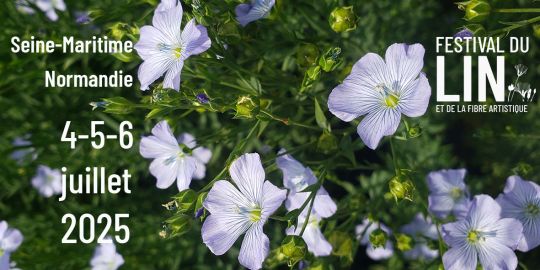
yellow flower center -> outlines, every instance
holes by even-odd
[[[261,209],[259,208],[255,208],[249,212],[249,215],[250,221],[255,222],[259,221],[261,218]]]
[[[526,208],[526,214],[527,214],[534,217],[540,214],[540,207],[537,205],[533,203],[529,203]]]
[[[461,197],[462,195],[462,190],[456,187],[454,188],[450,191],[450,194],[453,199],[457,199]]]
[[[479,237],[480,237],[479,233],[476,231],[472,230],[471,232],[470,230],[467,236],[467,240],[472,243],[475,243],[479,241]]]
[[[182,48],[180,47],[178,47],[174,49],[173,52],[175,58],[177,59],[181,58],[182,54]]]
[[[387,95],[384,100],[386,106],[392,108],[398,107],[397,106],[399,102],[399,97],[398,97],[394,94],[389,94],[391,95]]]
[[[383,99],[384,104],[386,107],[394,109],[398,106],[400,99],[399,95],[394,91],[382,83],[381,85],[376,86],[376,90],[380,93]]]

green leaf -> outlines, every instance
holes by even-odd
[[[331,131],[331,128],[323,111],[319,103],[316,98],[314,98],[315,114],[315,118],[317,123],[319,127],[328,131]]]

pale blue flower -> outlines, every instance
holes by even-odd
[[[31,182],[33,187],[43,196],[48,198],[54,195],[61,194],[62,192],[62,185],[61,174],[60,170],[56,169],[52,169],[44,165],[38,166],[36,175],[32,178]]]
[[[33,14],[35,13],[34,9],[31,8],[27,0],[16,0],[15,2],[16,8],[18,11],[24,14]]]
[[[327,241],[320,229],[320,223],[322,220],[322,218],[316,214],[318,213],[312,212],[309,217],[309,221],[304,232],[302,236],[308,248],[308,250],[316,256],[327,256],[331,254],[332,248],[331,244]],[[300,235],[303,227],[306,221],[306,216],[303,212],[298,218],[298,222],[297,226],[293,226],[289,227],[286,231],[287,235]]]
[[[172,185],[176,179],[178,190],[181,191],[189,188],[192,178],[201,179],[205,177],[205,165],[211,158],[211,151],[202,147],[196,147],[196,142],[193,136],[185,132],[176,139],[166,121],[165,120],[158,123],[152,130],[152,136],[142,138],[140,144],[140,152],[143,157],[147,158],[154,159],[150,166],[150,172],[157,180],[156,186],[161,189],[165,189]],[[192,150],[190,155],[188,148]]]
[[[56,21],[58,20],[58,16],[56,12],[56,10],[62,11],[66,11],[66,6],[63,0],[32,0],[39,9],[45,13],[48,18],[52,21]]]
[[[518,263],[517,258],[514,252],[519,242],[520,236],[523,230],[521,223],[517,220],[512,218],[501,218],[501,208],[494,199],[486,195],[477,195],[474,198],[468,214],[464,219],[451,223],[442,225],[443,239],[450,248],[443,256],[443,263],[446,270],[475,270],[479,260],[484,270],[512,269],[516,269]]]
[[[81,24],[88,24],[91,20],[90,15],[88,11],[78,11],[76,12],[75,13],[75,19],[76,23]]]
[[[10,254],[16,250],[19,247],[23,240],[23,236],[19,230],[8,227],[8,223],[5,221],[0,221],[0,269],[2,270],[6,269],[10,269]]]
[[[312,192],[301,192],[309,186],[317,183],[317,179],[310,168],[304,166],[290,155],[286,154],[286,149],[281,149],[278,154],[276,161],[278,167],[283,173],[283,184],[290,191],[285,204],[288,211],[301,208]],[[313,211],[323,218],[327,218],[333,215],[337,211],[337,206],[325,189],[321,186],[317,192],[313,206]],[[304,211],[307,212],[307,206]]]
[[[11,153],[10,158],[16,161],[20,166],[27,161],[32,161],[37,158],[37,154],[36,149],[32,146],[32,142],[28,139],[32,136],[28,134],[21,137],[17,137],[12,141],[12,145],[18,149]]]
[[[357,238],[361,244],[367,246],[366,251],[366,255],[373,260],[383,260],[392,257],[394,253],[392,241],[387,240],[384,247],[379,247],[375,248],[371,243],[369,239],[370,234],[374,231],[380,228],[383,231],[389,235],[391,235],[391,231],[388,227],[381,223],[371,221],[365,218],[361,224],[356,226],[355,230]]]
[[[504,193],[500,195],[496,199],[502,209],[502,217],[509,218],[513,218],[519,220],[523,226],[523,234],[520,239],[517,249],[524,252],[528,251],[540,245],[540,185],[530,181],[525,181],[518,176],[510,176],[507,180],[506,185],[504,189]]]
[[[124,260],[122,256],[116,251],[116,247],[111,238],[108,237],[104,239],[111,242],[99,244],[94,253],[93,257],[90,262],[91,270],[117,270],[120,266],[124,264]]]
[[[172,88],[179,91],[180,87],[180,76],[185,60],[191,56],[200,54],[209,49],[211,45],[211,41],[208,36],[206,27],[200,25],[196,25],[195,19],[191,19],[182,31],[181,26],[183,11],[181,3],[174,1],[167,0],[162,2],[155,11],[153,18],[152,26],[143,26],[140,30],[140,40],[136,43],[134,47],[143,61],[138,70],[138,77],[141,84],[141,90],[147,90],[151,84],[165,73],[163,88]]]
[[[457,37],[465,39],[466,38],[472,38],[474,35],[470,30],[465,28],[466,29],[463,29],[454,35],[454,37]]]
[[[431,89],[425,74],[420,70],[423,68],[424,48],[421,44],[408,45],[404,44],[393,44],[386,51],[385,59],[374,53],[369,53],[362,57],[353,67],[351,73],[342,83],[333,89],[328,99],[328,108],[334,115],[344,121],[349,122],[361,116],[366,115],[357,127],[357,132],[366,146],[372,149],[376,148],[383,136],[388,136],[394,134],[399,125],[402,113],[409,117],[418,117],[426,113],[431,93]]]
[[[202,227],[202,240],[215,255],[221,255],[228,251],[240,236],[245,233],[238,259],[240,264],[250,269],[260,269],[269,252],[269,239],[263,231],[263,226],[270,216],[280,207],[286,196],[286,190],[280,189],[265,179],[265,173],[259,155],[255,153],[249,153],[241,156],[232,163],[229,169],[229,173],[235,185],[228,181],[224,180],[217,181],[209,192],[203,204],[210,214],[206,219]]]
[[[409,259],[418,260],[416,259],[428,260],[432,260],[438,256],[438,250],[429,248],[428,241],[438,239],[438,234],[436,225],[432,223],[431,218],[427,217],[426,219],[422,213],[418,213],[415,217],[411,223],[404,225],[401,229],[402,232],[413,237],[415,245],[412,249],[404,252],[404,256]]]
[[[237,19],[242,26],[245,26],[251,22],[258,20],[267,16],[270,12],[272,8],[275,4],[275,0],[251,0],[251,3],[247,3],[238,5],[235,10],[236,16]]]
[[[466,169],[449,169],[430,172],[427,177],[427,182],[430,193],[428,199],[429,207],[429,211],[440,218],[446,218],[451,212],[458,218],[462,218],[467,214],[470,204],[469,193],[465,184],[464,180],[466,173]]]

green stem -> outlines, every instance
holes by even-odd
[[[299,235],[302,236],[309,222],[310,215],[314,204],[315,198],[315,194],[316,196],[317,191],[313,191],[310,196],[309,199],[310,199],[310,203],[306,217],[304,221],[304,223],[301,231]]]
[[[540,21],[540,16],[538,16],[533,18],[525,20],[515,22],[514,21],[512,25],[499,29],[495,31],[489,32],[488,35],[493,36],[497,35],[497,34],[510,32],[512,30],[531,24],[535,23]]]
[[[494,12],[501,13],[540,13],[540,8],[508,8],[504,9],[495,9]]]
[[[397,162],[394,147],[393,141],[393,137],[390,137],[390,140],[391,152],[393,164],[395,171],[396,175],[400,174],[399,173],[399,169],[397,165]]]

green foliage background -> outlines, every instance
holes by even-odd
[[[191,230],[178,238],[161,239],[158,234],[162,227],[162,222],[173,214],[162,207],[177,191],[174,186],[166,190],[158,190],[148,171],[149,162],[138,154],[139,137],[147,133],[158,120],[167,119],[177,133],[189,132],[197,136],[199,144],[213,149],[205,180],[192,182],[192,189],[200,190],[225,167],[227,159],[243,152],[261,151],[269,180],[282,187],[281,175],[274,164],[275,154],[280,147],[286,147],[299,160],[317,170],[324,166],[328,172],[325,186],[339,204],[338,212],[324,224],[326,236],[339,232],[353,239],[354,226],[368,215],[380,220],[395,230],[409,222],[418,211],[424,212],[428,194],[423,179],[430,170],[464,167],[470,170],[466,180],[473,193],[487,193],[495,197],[501,191],[507,176],[517,173],[530,180],[539,180],[540,162],[540,106],[537,99],[526,114],[453,114],[435,113],[433,105],[424,117],[407,120],[410,125],[420,125],[423,131],[420,137],[403,141],[395,139],[396,162],[400,168],[413,170],[412,179],[419,192],[413,202],[404,201],[397,204],[388,195],[388,182],[395,172],[387,138],[375,152],[367,149],[358,138],[355,125],[341,122],[327,111],[326,102],[329,92],[348,74],[351,65],[367,52],[382,54],[393,42],[420,43],[426,47],[425,70],[435,94],[435,36],[452,36],[464,25],[463,14],[451,1],[425,0],[382,1],[308,0],[279,0],[270,17],[242,28],[234,20],[234,8],[241,0],[184,0],[184,21],[193,16],[209,30],[212,48],[203,55],[189,58],[182,73],[182,85],[179,93],[158,87],[144,93],[137,88],[73,89],[44,88],[44,70],[53,70],[63,74],[108,74],[120,69],[136,78],[137,68],[141,61],[136,54],[118,56],[94,54],[13,54],[10,50],[10,37],[50,39],[58,42],[64,35],[87,40],[93,35],[107,35],[112,38],[138,40],[137,28],[150,23],[157,0],[114,0],[66,1],[68,12],[59,12],[60,20],[51,23],[41,12],[27,16],[16,11],[13,0],[0,3],[0,104],[1,112],[0,159],[0,219],[21,230],[26,239],[12,257],[22,269],[87,269],[95,245],[69,245],[59,243],[68,226],[59,222],[65,213],[130,213],[131,238],[128,244],[116,245],[126,262],[122,269],[238,269],[238,243],[224,256],[216,257],[201,243],[200,221],[193,219]],[[40,163],[57,169],[65,165],[71,172],[83,172],[86,166],[106,166],[109,173],[130,170],[132,195],[71,196],[64,202],[40,197],[29,182]],[[91,120],[104,120],[108,134],[117,131],[119,122],[129,119],[134,125],[135,144],[131,150],[124,150],[111,141],[102,150],[93,150],[88,142],[78,142],[75,151],[59,139],[67,120],[72,121],[71,129],[81,134],[89,134]],[[364,248],[353,242],[353,248],[318,261],[331,268],[376,269],[422,269],[439,267],[440,259],[430,263],[405,261],[399,252],[389,261],[372,262],[365,255]],[[315,45],[321,54],[333,46],[342,48],[343,63],[330,73],[325,73],[306,91],[300,92],[306,68],[298,65],[299,48],[307,43]],[[538,42],[530,25],[514,30],[511,34],[531,37],[531,51],[526,55],[507,55],[507,80],[513,80],[513,65],[520,63],[530,66],[528,74],[522,79],[536,86],[540,72]],[[335,34],[328,22],[329,13],[336,7],[352,5],[358,18],[356,30]],[[9,158],[14,138],[31,134],[32,145],[38,153],[37,160],[19,164]],[[235,119],[237,99],[248,95],[258,106],[252,119]],[[460,62],[446,64],[447,89],[461,89],[462,67]],[[285,223],[272,220],[264,228],[276,249],[284,236]],[[502,28],[500,21],[519,20],[529,17],[519,14],[507,15],[493,14],[484,25],[488,29]],[[93,110],[89,103],[112,97],[124,97],[129,103],[116,104]],[[92,11],[93,22],[86,25],[76,24],[74,11]],[[532,6],[533,1],[490,1],[494,7]],[[539,250],[517,255],[532,270]],[[209,105],[197,104],[195,95],[206,92],[211,101]],[[319,103],[325,117],[316,119],[314,103]],[[320,125],[327,120],[333,129],[325,134]],[[256,136],[243,140],[256,124]],[[407,133],[402,125],[396,135]],[[351,267],[349,258],[356,258]],[[214,55],[225,57],[219,61]]]

